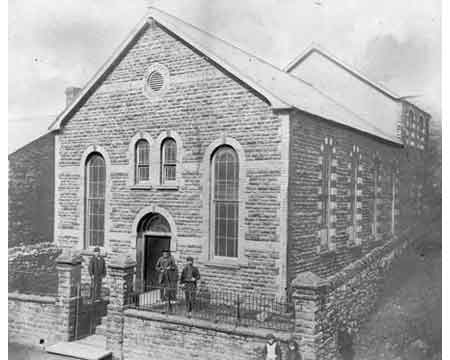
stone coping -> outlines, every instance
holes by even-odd
[[[416,238],[409,238],[407,234],[403,234],[399,236],[393,236],[386,242],[377,247],[376,247],[371,250],[361,258],[348,265],[337,273],[331,276],[326,279],[330,290],[335,289],[343,284],[369,266],[376,264],[385,256],[392,252],[398,251],[408,246]]]
[[[417,237],[409,235],[414,232],[415,228],[413,228],[401,234],[392,236],[389,240],[373,248],[367,253],[359,259],[349,264],[335,274],[326,278],[322,278],[312,272],[305,272],[301,273],[293,280],[292,285],[295,288],[303,288],[315,290],[324,289],[327,291],[333,290],[344,284],[350,279],[368,267],[375,265],[382,265],[383,258],[390,253],[400,252],[403,249],[412,243]]]
[[[14,293],[8,293],[8,300],[15,300],[27,302],[45,303],[50,304],[55,304],[56,302],[56,297],[52,296],[44,296],[32,294],[24,294],[16,292],[12,292]]]
[[[175,315],[163,314],[149,311],[132,309],[126,309],[123,315],[133,318],[162,322],[167,324],[180,325],[199,328],[207,330],[211,330],[228,334],[249,337],[255,337],[265,340],[269,334],[273,334],[278,339],[286,343],[292,335],[292,333],[287,331],[283,331],[250,327],[239,326],[221,323],[214,323],[210,321],[192,318],[188,318]]]

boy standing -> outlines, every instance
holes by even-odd
[[[264,360],[281,360],[281,349],[279,344],[276,340],[274,335],[273,334],[269,334],[267,338],[267,343],[265,344],[263,354],[264,352]]]
[[[186,260],[186,264],[182,271],[181,277],[180,279],[180,283],[184,289],[185,294],[186,308],[189,317],[191,317],[192,310],[195,299],[196,290],[197,286],[197,282],[200,278],[200,274],[198,268],[193,265],[193,258],[189,256]]]

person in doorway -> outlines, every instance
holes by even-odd
[[[105,262],[103,258],[100,253],[100,248],[95,246],[94,250],[94,254],[91,258],[88,267],[89,274],[91,279],[91,297],[93,302],[97,302],[100,301],[101,297],[102,280],[106,275],[106,267]]]
[[[298,348],[298,345],[294,338],[290,338],[288,342],[288,349],[287,353],[286,360],[302,360],[302,357],[300,352]]]
[[[267,342],[264,347],[263,353],[264,357],[264,360],[281,360],[282,358],[281,348],[279,343],[275,338],[274,334],[269,334],[267,338]]]
[[[342,324],[339,329],[338,334],[337,341],[338,349],[340,353],[342,356],[343,360],[353,360],[355,355],[353,345],[353,338],[351,330],[344,324]]]
[[[162,256],[158,260],[156,264],[156,269],[158,272],[158,283],[160,287],[160,292],[161,300],[168,301],[169,312],[172,309],[172,301],[176,300],[176,289],[178,278],[178,269],[174,257],[170,254],[170,250],[166,249],[162,251]]]
[[[200,278],[200,273],[197,267],[193,265],[194,261],[192,257],[188,256],[186,259],[186,264],[183,269],[181,275],[180,279],[180,283],[184,291],[185,295],[186,306],[186,310],[188,314],[188,317],[191,317],[196,295],[197,283]]]

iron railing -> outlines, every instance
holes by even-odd
[[[191,291],[181,287],[168,288],[150,287],[146,289],[134,292],[130,295],[127,301],[127,307],[148,311],[173,314],[211,321],[217,323],[227,323],[236,325],[257,327],[290,331],[294,329],[294,307],[291,302],[271,296],[245,293],[235,290],[213,289],[202,288]],[[192,308],[188,309],[187,297],[192,297]]]

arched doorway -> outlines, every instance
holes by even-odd
[[[141,291],[150,289],[153,287],[158,286],[157,282],[158,274],[155,268],[157,261],[162,254],[162,250],[166,249],[170,249],[170,244],[172,235],[169,223],[165,217],[158,213],[150,213],[142,218],[138,225],[137,232],[138,230],[136,249],[136,257],[137,263],[136,276],[137,284]]]

